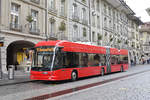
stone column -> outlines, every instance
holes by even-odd
[[[7,49],[6,46],[3,47],[1,47],[1,64],[2,64],[2,71],[3,73],[7,73],[7,69],[6,69],[6,60],[7,60],[7,56],[6,56],[7,55]],[[4,44],[5,45],[5,44]]]

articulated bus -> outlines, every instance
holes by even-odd
[[[97,46],[84,44],[70,42],[68,41],[57,40],[55,41],[43,41],[36,44],[34,50],[31,72],[30,73],[30,79],[33,80],[48,80],[52,81],[61,80],[70,80],[74,81],[78,79],[78,78],[91,76],[98,75],[103,75],[109,73],[120,71],[124,71],[128,69],[128,50],[123,49],[119,50],[115,48],[110,48]]]

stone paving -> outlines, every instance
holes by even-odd
[[[150,65],[137,65],[139,66],[129,68],[129,70],[125,72],[121,73],[116,73],[103,76],[99,76],[95,77],[82,79],[78,81],[72,82],[62,82],[58,83],[44,82],[40,82],[40,81],[24,83],[15,85],[1,86],[0,89],[0,100],[21,100],[29,98],[46,94],[48,94],[63,90],[72,88],[88,84],[97,82],[114,78],[126,75],[143,71],[148,70],[150,70]],[[78,92],[76,92],[72,94],[66,94],[69,96],[65,97],[63,96],[59,98],[60,97],[53,98],[54,100],[56,99],[61,100],[86,100],[87,99],[85,98],[78,96],[79,98],[80,99],[75,99],[78,98],[73,95],[78,95],[78,93]],[[95,99],[94,97],[91,97],[91,99],[86,98],[89,100],[102,100],[97,97],[95,97],[99,99]],[[93,90],[89,90],[85,89],[86,90],[78,91],[82,93],[82,91],[91,91]],[[121,90],[126,90],[126,88],[122,87],[121,86]],[[108,90],[111,91],[108,89],[104,90],[107,92]],[[101,91],[101,89],[102,86],[99,87]],[[87,96],[90,96],[90,94],[87,94]],[[110,100],[110,99],[103,99],[106,100]],[[91,89],[95,88],[94,86],[93,88],[89,88]],[[101,97],[104,98],[108,96]],[[114,83],[114,84],[118,85],[119,86],[118,84]],[[120,100],[118,99],[114,99],[115,100]],[[129,100],[133,100],[135,99],[131,99]],[[106,85],[107,84],[103,85],[106,86]],[[111,87],[115,87],[115,85],[114,86]],[[104,88],[103,86],[102,90]],[[103,92],[103,91],[100,92],[104,93]],[[113,81],[116,82],[118,81]],[[112,81],[111,84],[113,83]],[[125,99],[128,100],[130,99]],[[140,73],[139,75],[141,75]],[[130,78],[132,78],[131,76]],[[116,90],[115,88],[114,90]],[[123,98],[122,100],[124,100]],[[84,95],[84,92],[83,93]],[[111,100],[114,100],[112,99]]]
[[[88,89],[74,93],[73,93],[69,95],[57,97],[52,99],[53,100],[150,100],[150,76],[149,72],[147,72],[134,76],[119,80],[120,81],[116,81],[100,86],[98,86]],[[51,100],[50,98],[49,100]]]
[[[150,100],[150,72],[146,72],[141,74],[140,74],[126,78],[112,82],[104,84],[105,85],[98,86],[81,91],[74,93],[58,97],[51,99],[48,100]]]
[[[0,86],[9,85],[21,83],[30,82],[31,81],[29,77],[30,76],[29,72],[19,71],[15,71],[14,75],[14,79],[11,80],[7,77],[9,77],[8,74],[3,74],[2,79],[0,81]]]

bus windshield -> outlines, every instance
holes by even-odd
[[[48,48],[45,49],[37,49],[35,53],[34,54],[34,59],[32,63],[32,70],[41,71],[50,71],[50,70],[52,66],[53,57],[54,53],[53,51],[47,51],[49,50],[51,50]],[[46,49],[49,49],[47,50]]]

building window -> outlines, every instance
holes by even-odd
[[[97,16],[97,28],[100,28],[100,18],[101,17]]]
[[[92,26],[95,27],[95,16],[93,14],[92,19]]]
[[[109,6],[108,11],[109,9],[109,16],[111,16],[111,8]]]
[[[109,28],[112,28],[112,23],[110,19],[109,22]]]
[[[86,9],[84,8],[82,8],[82,11],[81,18],[84,23],[86,20],[86,16],[87,18],[86,13]]]
[[[100,4],[99,0],[97,0],[97,10],[99,13],[100,9]]]
[[[73,4],[73,11],[72,11],[75,16],[77,13],[77,5],[75,4]]]
[[[54,10],[55,8],[55,0],[48,0],[48,8]]]
[[[92,40],[93,42],[96,41],[95,38],[95,32],[92,32]]]
[[[73,4],[72,13],[73,13],[72,16],[73,20],[78,21],[79,21],[78,13],[77,9],[78,11],[77,6],[76,4]]]
[[[86,18],[86,12],[85,8],[82,8],[82,20]]]
[[[116,32],[116,25],[115,23],[113,27],[115,32]]]
[[[65,15],[65,0],[61,0],[61,15]]]
[[[104,13],[107,14],[107,8],[105,4],[104,5]]]
[[[20,6],[16,4],[12,3],[11,6],[11,27],[14,28],[18,28],[19,22],[19,16],[20,18],[19,13],[19,8]]]
[[[94,1],[96,0],[91,0],[92,2],[91,1],[92,7],[95,11],[95,2]]]
[[[82,0],[83,3],[86,3],[86,0]]]
[[[31,15],[33,19],[32,23],[31,24],[31,29],[32,31],[37,32],[38,30],[37,31],[38,23],[38,11],[32,10],[31,11]]]
[[[51,18],[52,20],[51,19],[49,27],[51,28],[49,28],[50,30],[50,34],[54,35],[55,33],[55,19]]]
[[[105,16],[104,21],[104,27],[107,27],[107,18]]]
[[[76,25],[74,25],[73,28],[73,37],[71,38],[75,39],[79,38],[78,30],[78,26]]]
[[[83,37],[86,37],[87,35],[87,33],[86,28],[83,28]]]
[[[40,2],[40,0],[30,0],[31,2],[39,4]]]

